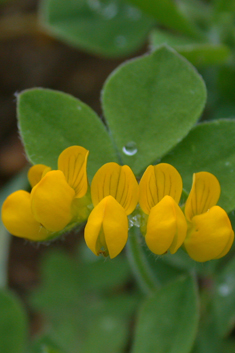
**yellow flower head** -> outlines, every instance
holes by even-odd
[[[33,188],[31,194],[21,190],[10,195],[5,201],[2,208],[2,219],[5,226],[13,235],[34,240],[44,240],[51,236],[52,233],[60,231],[71,222],[74,218],[78,218],[78,209],[73,205],[77,205],[77,199],[81,198],[86,194],[88,186],[86,168],[88,152],[85,148],[78,146],[71,146],[63,151],[60,155],[58,161],[58,170],[51,170],[51,168],[44,165],[36,165],[30,168],[28,175],[29,182]]]
[[[107,163],[98,170],[93,179],[91,185],[91,195],[94,206],[95,206],[89,217],[85,230],[85,240],[87,245],[94,254],[97,255],[102,254],[111,258],[113,258],[119,254],[127,242],[128,234],[128,221],[127,217],[135,208],[139,198],[138,184],[134,175],[130,168],[127,166],[121,166],[116,163]]]
[[[230,221],[226,212],[220,207],[215,205],[217,204],[220,194],[220,185],[218,180],[213,174],[206,172],[195,173],[193,179],[193,184],[185,206],[185,214],[189,224],[187,236],[184,243],[186,249],[191,258],[197,261],[202,262],[223,257],[231,248],[234,238],[234,233],[232,229]]]
[[[139,202],[142,209],[145,213],[149,215],[147,223],[147,229],[145,237],[146,244],[153,253],[160,255],[166,253],[169,249],[172,254],[175,253],[182,244],[186,236],[187,228],[187,224],[183,213],[178,205],[182,191],[182,180],[180,175],[174,167],[166,163],[162,163],[155,166],[150,165],[146,170],[141,179],[139,187],[140,187],[140,197]]]

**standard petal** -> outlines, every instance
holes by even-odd
[[[149,214],[152,207],[153,207],[163,199],[165,195],[171,196],[178,204],[180,199],[182,191],[182,179],[179,173],[174,167],[169,164],[165,163],[161,163],[155,166],[150,165],[146,170],[143,175],[141,179],[139,187],[140,189],[140,193],[139,202],[142,209],[146,214]]]
[[[158,204],[151,208],[147,224],[147,231],[145,236],[145,240],[147,245],[152,252],[158,255],[166,253],[171,246],[174,240],[174,238],[177,232],[177,224],[175,206],[175,201],[169,196],[165,196]]]
[[[195,260],[200,262],[204,262],[213,259],[219,258],[223,256],[228,252],[232,245],[234,238],[234,233],[232,229],[230,221],[227,214],[221,207],[217,206],[213,206],[209,211],[197,216],[193,217],[189,231],[184,243],[186,249],[190,257]]]
[[[135,208],[138,201],[139,195],[139,187],[135,177],[130,167],[126,166],[121,166],[116,163],[112,162],[104,165],[98,170],[93,179],[91,185],[91,194],[93,203],[95,206],[104,198],[109,195],[113,196],[125,210],[127,215],[128,214],[132,213]]]
[[[31,196],[31,202],[32,212],[35,219],[43,225],[47,229],[54,232],[62,230],[72,219],[72,213],[71,208],[72,202],[75,196],[75,192],[68,184],[63,173],[60,171],[51,171],[46,174],[36,186],[32,189]]]
[[[89,151],[84,148],[80,146],[72,146],[65,149],[60,155],[58,159],[58,169],[63,172],[68,183],[75,191],[76,197],[81,198],[86,194],[88,186],[87,173],[87,160]]]
[[[50,234],[50,232],[44,228],[41,224],[34,219],[31,209],[30,200],[30,195],[27,191],[19,190],[9,195],[3,204],[2,209],[2,219],[3,223],[9,232],[14,235],[20,237],[25,238],[36,241],[45,240]]]
[[[110,258],[116,257],[121,251],[124,247],[127,241],[128,235],[128,220],[125,211],[121,205],[111,196],[107,196],[94,208],[89,217],[87,224],[85,228],[85,240],[87,245],[90,249],[95,255],[99,255],[101,253],[105,253],[109,254]]]
[[[186,218],[190,221],[194,216],[199,215],[203,213],[208,211],[211,207],[215,206],[220,196],[220,191],[221,191],[219,182],[217,178],[213,174],[206,172],[200,172],[193,175],[193,184],[188,198],[186,202],[185,208],[185,212]]]
[[[40,164],[38,164],[31,167],[28,172],[28,179],[30,184],[32,188],[38,183],[45,174],[51,170],[51,168],[46,166],[47,165]]]

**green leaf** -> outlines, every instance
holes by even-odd
[[[124,0],[81,0],[77,1],[71,0],[43,0],[41,6],[41,13],[42,23],[49,32],[58,38],[76,47],[81,48],[89,52],[102,55],[109,57],[114,57],[126,55],[137,49],[144,43],[146,36],[153,24],[153,20],[133,6],[126,4]]]
[[[140,311],[136,329],[133,353],[151,353],[155,352],[160,353],[189,353],[192,347],[196,334],[198,322],[198,309],[197,296],[195,284],[191,277],[187,277],[178,280],[169,284],[158,291],[152,296],[146,300]]]
[[[222,349],[223,340],[218,334],[218,332],[215,323],[215,319],[210,307],[209,308],[208,306],[206,311],[202,303],[202,308],[204,309],[204,313],[202,313],[196,340],[194,348],[192,352],[193,353],[219,353],[224,352],[228,353],[227,351]],[[205,297],[205,292],[204,295]]]
[[[234,328],[235,324],[235,256],[224,268],[220,273],[215,276],[214,289],[213,302],[212,300],[216,321],[216,325],[221,336],[225,336]]]
[[[230,49],[226,45],[222,44],[214,44],[202,42],[198,42],[189,38],[177,36],[165,31],[156,29],[151,34],[151,42],[154,49],[163,44],[166,44],[172,47],[194,65],[199,67],[211,65],[215,65],[222,64],[228,61],[231,54]]]
[[[176,50],[194,65],[199,67],[213,65],[219,65],[223,64],[227,62],[231,55],[230,49],[225,45],[221,44],[210,44],[204,43],[206,44],[197,44],[189,46],[175,48]]]
[[[104,113],[112,133],[113,138],[118,148],[122,160],[133,168],[134,173],[140,174],[148,164],[153,163],[157,158],[161,157],[186,135],[200,116],[205,103],[206,91],[203,80],[189,63],[170,48],[162,46],[150,55],[141,57],[121,65],[108,79],[105,84],[102,97]]]
[[[80,145],[86,148],[90,151],[88,165],[88,174],[91,178],[99,167],[105,163],[117,160],[109,134],[99,118],[93,110],[79,100],[67,94],[46,89],[32,89],[22,92],[18,97],[18,104],[17,109],[20,131],[28,158],[33,164],[42,163],[56,169],[58,156],[64,149],[72,145]]]
[[[43,283],[40,288],[35,293],[32,297],[31,301],[34,307],[41,309],[43,306],[50,315],[55,316],[63,314],[63,309],[67,312],[73,312],[74,307],[78,307],[77,302],[85,292],[108,293],[113,291],[116,287],[121,286],[129,280],[131,276],[130,269],[127,262],[120,256],[111,261],[106,262],[102,259],[87,264],[76,260],[70,257],[66,253],[59,251],[53,251],[43,259],[41,266],[42,278]],[[61,282],[63,282],[65,286],[61,287]],[[78,306],[84,306],[81,302]],[[58,313],[58,307],[60,307],[60,311]]]
[[[235,190],[234,186],[235,174],[235,152],[234,148],[235,132],[235,120],[217,120],[212,122],[200,124],[195,127],[181,143],[164,158],[161,161],[172,164],[179,172],[183,179],[184,188],[188,193],[191,189],[193,173],[204,171],[212,172],[218,179],[221,185],[221,196],[218,204],[228,212],[235,208]]]
[[[27,333],[27,325],[26,316],[21,304],[15,296],[10,292],[4,290],[0,290],[0,345],[0,352],[9,353],[25,353],[25,348]]]
[[[194,24],[189,21],[181,11],[179,6],[176,1],[170,0],[130,0],[133,4],[137,6],[142,10],[153,17],[161,24],[165,26],[178,31],[189,35],[194,37],[199,35],[198,30],[194,25]]]
[[[123,350],[127,343],[130,318],[139,302],[139,294],[133,291],[125,293],[125,288],[127,281],[130,281],[130,270],[128,264],[121,255],[113,261],[108,262],[101,259],[85,262],[80,249],[79,253],[77,258],[73,258],[64,252],[60,251],[53,251],[46,256],[42,264],[42,280],[41,285],[33,294],[30,300],[34,310],[39,310],[48,324],[49,330],[48,335],[51,340],[63,351],[71,353],[88,353],[111,352],[118,353]],[[50,344],[47,345],[54,347]]]
[[[117,316],[110,312],[111,313],[102,314],[94,318],[90,324],[87,336],[81,351],[81,353],[101,353],[118,353],[123,352],[127,343],[129,331],[128,333],[129,326],[128,328],[129,321]]]

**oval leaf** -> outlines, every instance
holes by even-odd
[[[164,287],[147,299],[141,309],[137,325],[134,344],[133,353],[151,353],[155,352],[160,353],[189,353],[192,347],[196,334],[199,316],[198,311],[197,295],[194,281],[190,277],[186,278],[182,278]]]
[[[223,44],[214,44],[205,42],[201,42],[195,41],[191,38],[183,37],[169,33],[169,32],[157,29],[151,32],[151,43],[154,49],[163,44],[166,44],[172,47],[194,65],[200,67],[211,65],[215,65],[222,64],[228,61],[231,54],[229,47]]]
[[[191,189],[193,173],[204,171],[213,173],[218,179],[221,185],[221,196],[218,204],[228,212],[235,208],[235,190],[234,186],[235,174],[235,152],[234,148],[235,132],[235,120],[217,120],[215,121],[201,124],[196,126],[188,135],[170,154],[163,158],[162,162],[170,163],[177,168],[183,179],[184,188],[188,193]]]
[[[18,97],[18,115],[20,131],[28,158],[34,164],[45,164],[57,170],[57,160],[60,153],[66,148],[73,145],[79,145],[84,147],[90,151],[88,166],[88,174],[91,178],[99,167],[105,163],[117,160],[109,134],[99,118],[93,110],[79,100],[67,94],[46,89],[32,89],[22,92]]]
[[[118,68],[108,79],[104,87],[103,96],[103,105],[105,116],[123,161],[132,167],[134,172],[138,174],[144,170],[148,164],[152,163],[172,148],[181,139],[187,134],[200,116],[205,103],[206,93],[204,82],[192,66],[184,59],[171,49],[165,47],[161,47],[151,54],[126,63]]]
[[[170,28],[192,36],[199,35],[198,30],[183,13],[180,9],[180,5],[174,0],[130,0],[133,4],[138,6],[145,12],[153,17],[161,24],[165,26]]]
[[[100,54],[109,57],[115,57],[125,55],[135,50],[143,44],[148,32],[154,23],[148,16],[143,14],[140,10],[128,4],[123,0],[116,1],[104,0],[99,1],[93,0],[81,0],[77,1],[71,0],[43,0],[41,8],[41,13],[42,23],[50,33],[70,44],[76,47],[82,48],[92,53]]]

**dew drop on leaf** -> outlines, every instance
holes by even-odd
[[[229,295],[230,293],[230,289],[228,285],[224,284],[220,286],[219,285],[218,291],[219,295],[224,297]]]
[[[108,20],[110,20],[116,16],[118,12],[118,9],[117,4],[113,3],[108,4],[106,7],[105,6],[102,10],[102,13],[104,17]]]
[[[127,41],[126,37],[125,37],[122,35],[118,35],[117,37],[116,35],[115,42],[116,46],[119,47],[125,47],[127,43]]]
[[[136,154],[137,152],[137,146],[135,142],[131,141],[127,143],[122,149],[123,153],[128,156],[132,156]]]
[[[141,18],[142,14],[141,11],[136,8],[129,6],[127,6],[126,9],[126,17],[132,21],[137,21]]]

